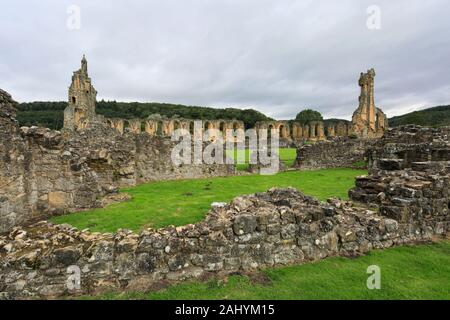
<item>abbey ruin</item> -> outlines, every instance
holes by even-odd
[[[138,134],[143,133],[154,136],[159,136],[170,137],[175,130],[182,129],[189,131],[192,135],[194,132],[194,120],[188,119],[167,119],[163,120],[143,119],[109,119],[97,114],[95,110],[96,99],[97,93],[88,74],[88,69],[86,57],[83,56],[80,69],[74,72],[68,94],[69,105],[64,112],[64,128],[70,130],[79,130],[97,126],[107,126],[116,130],[121,134],[128,133]],[[238,130],[239,129],[244,129],[244,125],[242,121],[216,120],[201,121],[203,130],[216,129],[223,132],[228,129]]]
[[[37,127],[19,127],[16,117],[17,102],[5,91],[0,91],[0,298],[60,297],[67,295],[92,294],[109,290],[142,290],[161,280],[176,282],[187,279],[201,279],[213,275],[223,276],[242,271],[254,271],[262,268],[314,261],[331,256],[357,256],[372,250],[429,240],[439,237],[448,237],[450,229],[450,128],[426,128],[411,126],[389,129],[385,114],[374,105],[374,69],[370,70],[360,78],[361,95],[352,122],[343,121],[325,126],[321,120],[303,125],[290,121],[258,122],[257,128],[276,129],[280,137],[297,148],[296,170],[350,166],[357,161],[368,161],[369,175],[357,178],[356,187],[349,191],[350,200],[331,199],[322,202],[293,189],[272,189],[267,192],[237,197],[229,203],[213,207],[203,221],[186,226],[144,230],[138,234],[124,229],[112,234],[93,233],[66,225],[55,225],[46,221],[47,217],[103,206],[105,197],[118,194],[118,187],[131,186],[152,181],[237,175],[236,166],[224,164],[174,165],[170,157],[174,144],[170,137],[174,130],[181,128],[193,133],[193,119],[109,119],[97,114],[95,108],[97,93],[88,74],[87,59],[83,57],[80,69],[74,72],[68,96],[69,104],[64,113],[64,128],[60,131]],[[219,131],[245,129],[242,121],[216,120],[202,120],[202,130],[214,129]],[[85,286],[74,291],[66,286],[68,266],[79,266]]]
[[[237,173],[234,165],[220,164],[206,165],[202,164],[174,165],[170,158],[174,143],[170,138],[175,129],[183,129],[193,134],[195,119],[110,119],[96,113],[96,91],[88,73],[88,62],[83,55],[80,69],[74,72],[68,92],[69,104],[64,113],[64,129],[59,131],[36,127],[19,127],[15,118],[16,103],[7,92],[1,91],[1,110],[2,145],[0,152],[3,160],[0,164],[1,201],[0,208],[0,231],[7,231],[17,225],[51,215],[97,207],[101,205],[101,198],[116,191],[120,187],[160,180],[233,175]],[[364,151],[371,142],[362,140],[369,138],[378,138],[387,128],[386,116],[374,104],[374,71],[361,75],[360,83],[361,88],[360,104],[351,123],[344,120],[325,127],[323,121],[316,121],[303,125],[290,121],[257,122],[256,129],[276,130],[284,142],[298,146],[299,150],[297,168],[340,167],[364,159]],[[202,120],[200,131],[211,129],[219,131],[245,129],[242,121],[232,120]],[[348,142],[342,149],[342,143],[332,144],[326,141],[337,137],[346,138],[354,133],[362,139]],[[303,145],[303,141],[322,141],[327,144]]]
[[[127,230],[119,230],[114,234],[89,233],[66,225],[56,225],[42,221],[27,227],[17,227],[0,238],[0,293],[6,298],[57,297],[68,295],[91,294],[114,290],[144,291],[162,281],[176,282],[188,279],[204,279],[213,276],[224,276],[238,272],[254,272],[262,268],[310,262],[333,256],[358,256],[373,250],[432,240],[438,237],[448,237],[450,230],[450,159],[449,128],[432,129],[413,126],[392,130],[370,148],[370,175],[357,178],[356,188],[349,191],[351,201],[332,199],[322,203],[293,189],[272,189],[267,192],[238,197],[226,205],[213,207],[203,222],[179,227],[167,227],[156,230],[147,229],[138,234]],[[80,268],[84,285],[78,289],[67,288],[67,269],[74,265]]]
[[[280,138],[287,141],[298,141],[309,140],[316,141],[336,137],[347,137],[353,135],[360,138],[380,138],[388,127],[387,118],[381,110],[375,107],[374,96],[374,81],[375,73],[372,68],[366,74],[362,74],[359,83],[361,90],[358,108],[353,116],[352,122],[340,120],[326,124],[322,121],[313,121],[303,125],[294,121],[273,121],[259,122],[255,125],[255,129],[277,130]],[[98,125],[108,126],[122,134],[128,132],[137,134],[144,133],[151,135],[166,136],[170,137],[175,129],[183,129],[194,135],[194,119],[150,119],[109,119],[97,114],[95,108],[97,92],[93,86],[88,74],[87,59],[83,56],[80,69],[74,72],[68,94],[69,105],[64,114],[64,128],[70,130],[79,130]],[[202,130],[210,129],[220,131],[225,138],[225,130],[246,130],[242,121],[234,120],[202,120]]]

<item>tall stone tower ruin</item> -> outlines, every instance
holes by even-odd
[[[81,61],[81,68],[73,73],[71,86],[70,84],[68,95],[69,104],[64,113],[64,128],[74,130],[85,128],[91,123],[95,121],[96,115],[95,109],[97,92],[92,85],[91,80],[88,75],[88,70],[87,61],[84,55]]]
[[[359,108],[354,112],[352,120],[352,133],[361,138],[377,138],[382,137],[385,131],[388,127],[387,117],[382,111],[381,109],[375,107],[374,90],[374,79],[376,74],[374,69],[370,69],[365,73],[361,73],[359,81],[359,85],[361,88],[361,93],[359,99]]]

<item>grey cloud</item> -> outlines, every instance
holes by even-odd
[[[359,73],[372,67],[376,67],[376,101],[390,116],[422,107],[450,103],[449,75],[450,38],[446,33],[450,28],[450,4],[445,0],[380,0],[372,1],[350,0],[280,1],[258,0],[120,1],[70,1],[32,0],[28,1],[4,1],[0,15],[0,87],[6,89],[19,101],[44,100],[65,100],[71,72],[77,68],[82,52],[87,54],[91,76],[101,98],[128,101],[155,101],[223,107],[255,108],[275,118],[290,119],[304,107],[316,108],[328,117],[349,118],[356,107],[359,91],[357,84]],[[381,31],[371,31],[366,28],[367,7],[373,3],[381,8]],[[81,8],[81,30],[71,31],[66,28],[67,7],[73,3]]]

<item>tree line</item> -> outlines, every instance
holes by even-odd
[[[143,119],[149,117],[198,119],[201,120],[239,120],[244,122],[246,128],[253,128],[256,122],[273,120],[262,113],[252,109],[246,109],[228,108],[222,109],[207,107],[193,106],[189,106],[178,104],[160,103],[122,102],[100,100],[97,104],[96,109],[98,113],[110,118],[122,118],[126,119],[139,118]],[[64,117],[63,113],[68,104],[67,102],[30,102],[30,103],[19,103],[17,118],[21,126],[40,126],[58,130],[62,128]],[[440,126],[450,126],[450,106],[441,106],[410,113],[389,119],[389,126],[394,127],[399,125],[412,124],[437,127]],[[295,121],[305,124],[311,121],[324,121],[325,124],[334,123],[346,120],[334,119],[328,119],[324,120],[320,112],[310,109],[305,109],[297,114]]]
[[[119,118],[130,119],[137,118],[144,119],[150,116],[154,117],[169,118],[180,118],[204,120],[239,120],[244,122],[246,128],[252,128],[259,121],[264,121],[273,120],[262,113],[252,109],[245,109],[229,108],[221,109],[208,107],[188,106],[178,104],[160,103],[122,102],[101,100],[96,103],[96,112],[109,118]],[[64,110],[68,104],[67,102],[30,102],[19,104],[17,118],[21,126],[42,126],[57,130],[63,128]]]

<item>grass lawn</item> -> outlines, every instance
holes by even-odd
[[[252,282],[248,277],[240,276],[232,276],[227,281],[191,282],[171,286],[161,291],[148,293],[112,293],[103,295],[99,297],[84,297],[88,299],[186,299],[190,300],[201,299],[215,299],[219,300],[230,299],[272,300],[277,299],[291,300],[310,299],[441,299],[450,300],[450,242],[442,242],[436,244],[411,247],[401,247],[371,252],[367,255],[356,259],[338,258],[330,258],[316,263],[264,270],[262,273],[268,278],[264,284]],[[366,286],[366,281],[369,276],[366,272],[369,265],[378,265],[381,270],[381,290],[369,290]]]
[[[317,197],[323,200],[333,197],[347,198],[347,191],[354,186],[355,177],[367,173],[363,170],[341,169],[329,169],[313,171],[292,171],[280,173],[273,176],[251,175],[192,180],[165,181],[146,184],[121,190],[132,195],[133,199],[126,202],[111,205],[105,208],[51,218],[54,223],[67,223],[81,229],[88,228],[92,231],[105,232],[114,232],[121,227],[137,231],[145,227],[157,228],[172,225],[180,226],[202,220],[209,209],[212,202],[228,202],[239,195],[266,191],[272,187],[294,187],[309,195]]]
[[[297,156],[297,150],[294,148],[280,148],[279,151],[280,160],[288,167],[292,167],[293,166]],[[237,170],[243,171],[247,169],[249,166],[248,161],[249,163],[249,154],[250,154],[248,149],[244,150],[234,150],[234,155],[231,155],[236,162],[238,155],[242,156],[240,157],[245,157],[245,163],[239,164],[236,165]]]

